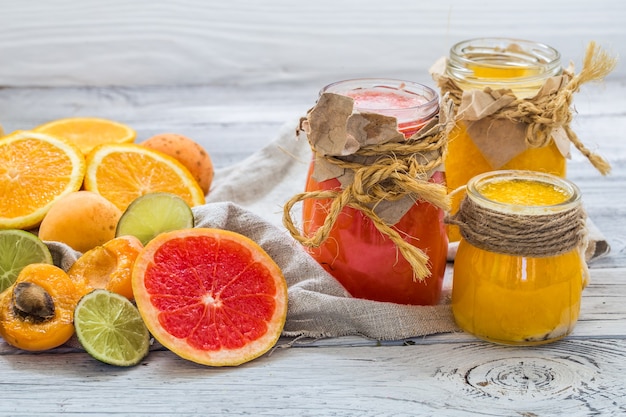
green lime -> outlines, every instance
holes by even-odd
[[[74,314],[74,323],[77,337],[82,346],[91,356],[100,361],[111,365],[122,366],[132,366],[137,364],[148,354],[150,342],[150,335],[136,307],[125,297],[104,289],[97,289],[82,297],[76,307]]]
[[[194,224],[194,220],[193,213],[190,206],[180,197],[172,193],[160,192],[156,192],[143,195],[135,199],[128,207],[122,215],[118,222],[115,236],[132,235],[136,237],[145,245],[156,236],[161,233],[180,229],[193,228]]]
[[[27,265],[35,263],[40,263],[53,264],[53,260],[49,249],[44,242],[32,233],[26,231],[15,229],[0,230],[0,293],[14,283],[21,270]]]

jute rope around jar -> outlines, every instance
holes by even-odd
[[[457,213],[444,219],[446,223],[459,226],[461,234],[466,241],[476,247],[491,252],[516,256],[535,257],[546,257],[560,255],[579,247],[583,244],[586,234],[585,222],[586,214],[580,205],[561,212],[537,215],[526,214],[506,213],[487,208],[476,203],[466,196],[462,201]]]
[[[352,155],[363,156],[380,156],[373,164],[364,165],[336,156],[324,156],[325,160],[340,167],[354,172],[354,182],[340,190],[325,190],[305,192],[294,195],[284,206],[283,224],[295,239],[307,247],[319,247],[328,237],[339,215],[345,207],[350,207],[358,210],[370,219],[378,231],[389,238],[412,267],[415,279],[422,280],[430,275],[428,264],[429,258],[422,250],[405,241],[400,233],[376,214],[375,206],[382,201],[397,201],[407,196],[430,203],[437,207],[447,211],[450,206],[446,186],[429,182],[427,173],[442,164],[447,142],[449,124],[440,126],[435,134],[417,139],[409,138],[405,143],[386,143],[362,147]],[[328,213],[322,226],[311,236],[304,236],[296,227],[291,217],[291,211],[294,205],[306,199],[328,199],[332,200]],[[425,155],[434,152],[439,156],[426,159]]]
[[[610,56],[593,42],[590,42],[586,51],[581,72],[576,75],[570,74],[570,81],[557,91],[536,99],[516,99],[508,105],[490,116],[497,119],[507,119],[515,123],[522,122],[528,124],[525,137],[526,143],[529,148],[545,147],[551,143],[551,132],[556,128],[562,127],[571,143],[584,155],[601,174],[605,175],[609,173],[611,169],[610,164],[600,156],[590,151],[580,140],[570,126],[572,115],[571,107],[574,93],[586,82],[601,80],[613,70],[617,64],[617,60]],[[463,92],[457,84],[450,81],[440,84],[443,93],[448,93],[455,106],[459,106]],[[484,91],[492,91],[489,87]]]

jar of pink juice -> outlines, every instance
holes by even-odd
[[[444,212],[430,203],[417,199],[404,214],[392,227],[402,235],[403,239],[427,254],[430,275],[422,280],[416,280],[411,264],[398,252],[396,244],[378,230],[370,218],[357,209],[350,207],[343,207],[328,237],[321,246],[309,249],[310,254],[355,297],[403,304],[430,305],[439,303],[445,269],[448,240],[443,222]],[[333,93],[352,98],[354,102],[354,111],[362,113],[374,113],[397,118],[397,129],[407,140],[439,114],[439,96],[433,89],[414,82],[384,79],[355,79],[330,84],[321,90],[320,94]],[[332,201],[325,199],[305,199],[303,203],[303,234],[310,236],[324,223]],[[341,189],[341,183],[335,178],[317,182],[312,176],[315,162],[311,162],[306,184],[306,192]],[[443,185],[445,176],[441,170],[435,170],[427,181]]]

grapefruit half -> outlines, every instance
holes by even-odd
[[[285,324],[287,309],[287,285],[281,270],[267,253],[255,242],[240,234],[219,229],[191,228],[162,233],[149,242],[137,257],[133,270],[132,283],[136,304],[151,334],[165,347],[184,359],[210,366],[236,366],[261,356],[276,344]]]

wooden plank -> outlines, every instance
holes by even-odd
[[[437,415],[456,416],[479,415],[502,416],[585,416],[590,415],[619,416],[626,412],[626,383],[624,379],[626,347],[624,340],[604,340],[564,341],[536,348],[504,347],[481,342],[424,345],[344,348],[340,347],[281,349],[238,368],[207,368],[185,361],[166,351],[152,352],[144,364],[128,369],[108,367],[78,353],[61,355],[17,355],[0,358],[3,370],[3,400],[0,404],[0,415],[34,415],[83,414],[88,410],[97,415],[131,414],[141,416],[155,415],[204,416],[228,415],[379,416]]]
[[[347,0],[324,0],[295,4],[281,0],[265,0],[252,4],[243,0],[234,0],[226,4],[217,0],[111,1],[103,3],[96,0],[52,2],[37,0],[26,2],[5,2],[0,19],[0,53],[4,64],[0,68],[0,85],[5,86],[220,84],[246,85],[289,81],[325,83],[344,78],[380,76],[428,81],[427,70],[437,58],[446,54],[453,43],[474,37],[503,36],[530,39],[549,44],[561,51],[565,65],[572,61],[579,67],[588,41],[594,40],[621,56],[626,56],[626,8],[621,0],[604,0],[601,5],[590,1],[581,2],[528,0],[524,2],[483,1],[478,5],[461,0],[428,3],[405,0],[383,3],[357,3]],[[612,78],[624,79],[626,67],[620,66]]]

